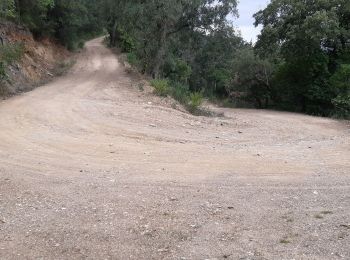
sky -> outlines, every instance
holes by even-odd
[[[261,32],[261,27],[256,28],[254,25],[254,19],[252,16],[258,11],[265,8],[270,1],[268,0],[240,0],[238,5],[239,17],[238,19],[233,19],[233,23],[241,32],[242,36],[246,41],[255,43],[257,39],[257,35]]]

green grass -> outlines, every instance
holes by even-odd
[[[194,92],[190,94],[190,100],[188,106],[189,104],[189,110],[193,112],[199,109],[203,102],[203,97],[202,93],[198,92]]]
[[[150,82],[152,87],[154,88],[154,93],[159,96],[166,97],[169,93],[169,84],[168,80],[162,79],[155,79]]]
[[[188,104],[189,100],[190,93],[189,92],[188,87],[180,83],[176,82],[171,82],[171,85],[170,94],[175,100],[184,105]]]

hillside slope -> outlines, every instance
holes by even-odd
[[[20,60],[17,60],[7,66],[6,73],[7,75],[5,80],[0,81],[1,94],[6,96],[15,94],[30,90],[44,82],[48,81],[54,77],[54,75],[59,74],[64,70],[65,62],[69,55],[68,51],[65,48],[54,41],[49,39],[45,39],[35,40],[30,32],[25,27],[4,21],[0,21],[0,36],[5,47],[10,46],[19,45],[23,48]]]
[[[170,103],[151,94],[146,85],[144,92],[124,69],[115,56],[101,44],[101,39],[89,41],[85,51],[79,55],[77,62],[69,74],[31,92],[0,103],[0,258],[7,259],[25,258],[30,259],[295,259],[350,259],[350,203],[350,131],[346,122],[282,112],[216,108],[224,117],[196,117],[173,108]]]

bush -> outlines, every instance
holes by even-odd
[[[171,85],[170,95],[181,104],[188,104],[189,100],[189,91],[187,86],[177,82],[172,82]]]
[[[24,47],[23,43],[18,43],[14,44],[0,45],[0,83],[8,78],[7,77],[6,70],[8,66],[20,60],[24,54]],[[0,91],[0,93],[1,91],[3,95],[3,90]]]
[[[169,93],[169,85],[168,80],[162,79],[156,79],[151,81],[151,85],[154,89],[154,93],[159,96],[167,96]]]
[[[78,42],[78,47],[79,49],[83,49],[85,45],[85,42],[81,40],[81,41]]]
[[[118,28],[119,38],[119,45],[123,53],[124,52],[132,52],[135,48],[135,43],[133,39],[129,33],[128,33],[124,30],[120,28]]]
[[[198,92],[194,92],[190,94],[190,98],[189,107],[190,112],[194,112],[197,111],[203,102],[203,97],[202,93]]]
[[[14,0],[1,0],[0,3],[0,20],[1,18],[12,19],[16,17],[15,3]]]
[[[20,60],[24,54],[24,44],[22,43],[17,43],[13,44],[9,44],[0,46],[0,61],[4,63],[5,64],[9,65],[15,62]]]
[[[330,81],[334,91],[335,92],[337,96],[332,101],[333,106],[334,104],[335,109],[334,113],[337,117],[350,118],[350,64],[342,64],[338,69],[335,74],[331,77]]]
[[[132,52],[131,52],[127,54],[127,59],[128,63],[132,66],[137,66],[139,63],[137,56]]]
[[[336,98],[332,100],[332,102],[335,107],[335,116],[338,117],[348,119],[350,119],[350,94],[346,94],[348,95],[340,95]]]

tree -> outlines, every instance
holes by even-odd
[[[230,96],[234,97],[236,93],[243,93],[237,96],[243,96],[246,100],[252,103],[258,108],[266,108],[269,106],[271,98],[274,95],[272,87],[272,76],[274,72],[274,67],[272,63],[265,59],[262,59],[256,56],[251,48],[247,47],[239,51],[233,64],[232,70],[234,74],[234,77],[231,84],[227,88],[227,90],[230,94]]]
[[[188,1],[184,0],[176,1],[166,0],[144,1],[117,1],[105,0],[105,8],[111,10],[107,18],[108,29],[112,45],[116,43],[122,32],[127,32],[136,43],[135,50],[143,65],[143,70],[150,73],[156,78],[162,77],[166,58],[175,41],[186,40],[179,34],[186,35],[200,32],[204,34],[214,30],[227,21],[226,16],[230,13],[236,13],[236,0],[223,0],[219,1],[215,4],[213,0],[202,0]]]
[[[15,18],[16,15],[15,10],[15,4],[14,0],[1,0],[0,3],[0,18],[4,18],[11,19]]]
[[[336,109],[335,110],[336,115],[341,116],[346,118],[350,118],[350,64],[342,64],[336,72],[331,78],[331,83],[337,96],[332,101]]]
[[[264,26],[256,46],[257,53],[262,57],[268,57],[272,55],[281,56],[284,61],[277,71],[276,77],[279,81],[280,95],[283,103],[290,102],[287,108],[315,114],[328,115],[334,107],[332,101],[336,94],[332,89],[329,83],[329,79],[339,65],[339,60],[349,49],[348,41],[349,37],[349,2],[345,0],[321,0],[309,1],[287,0],[274,0],[263,10],[255,14],[256,25],[260,24]]]

